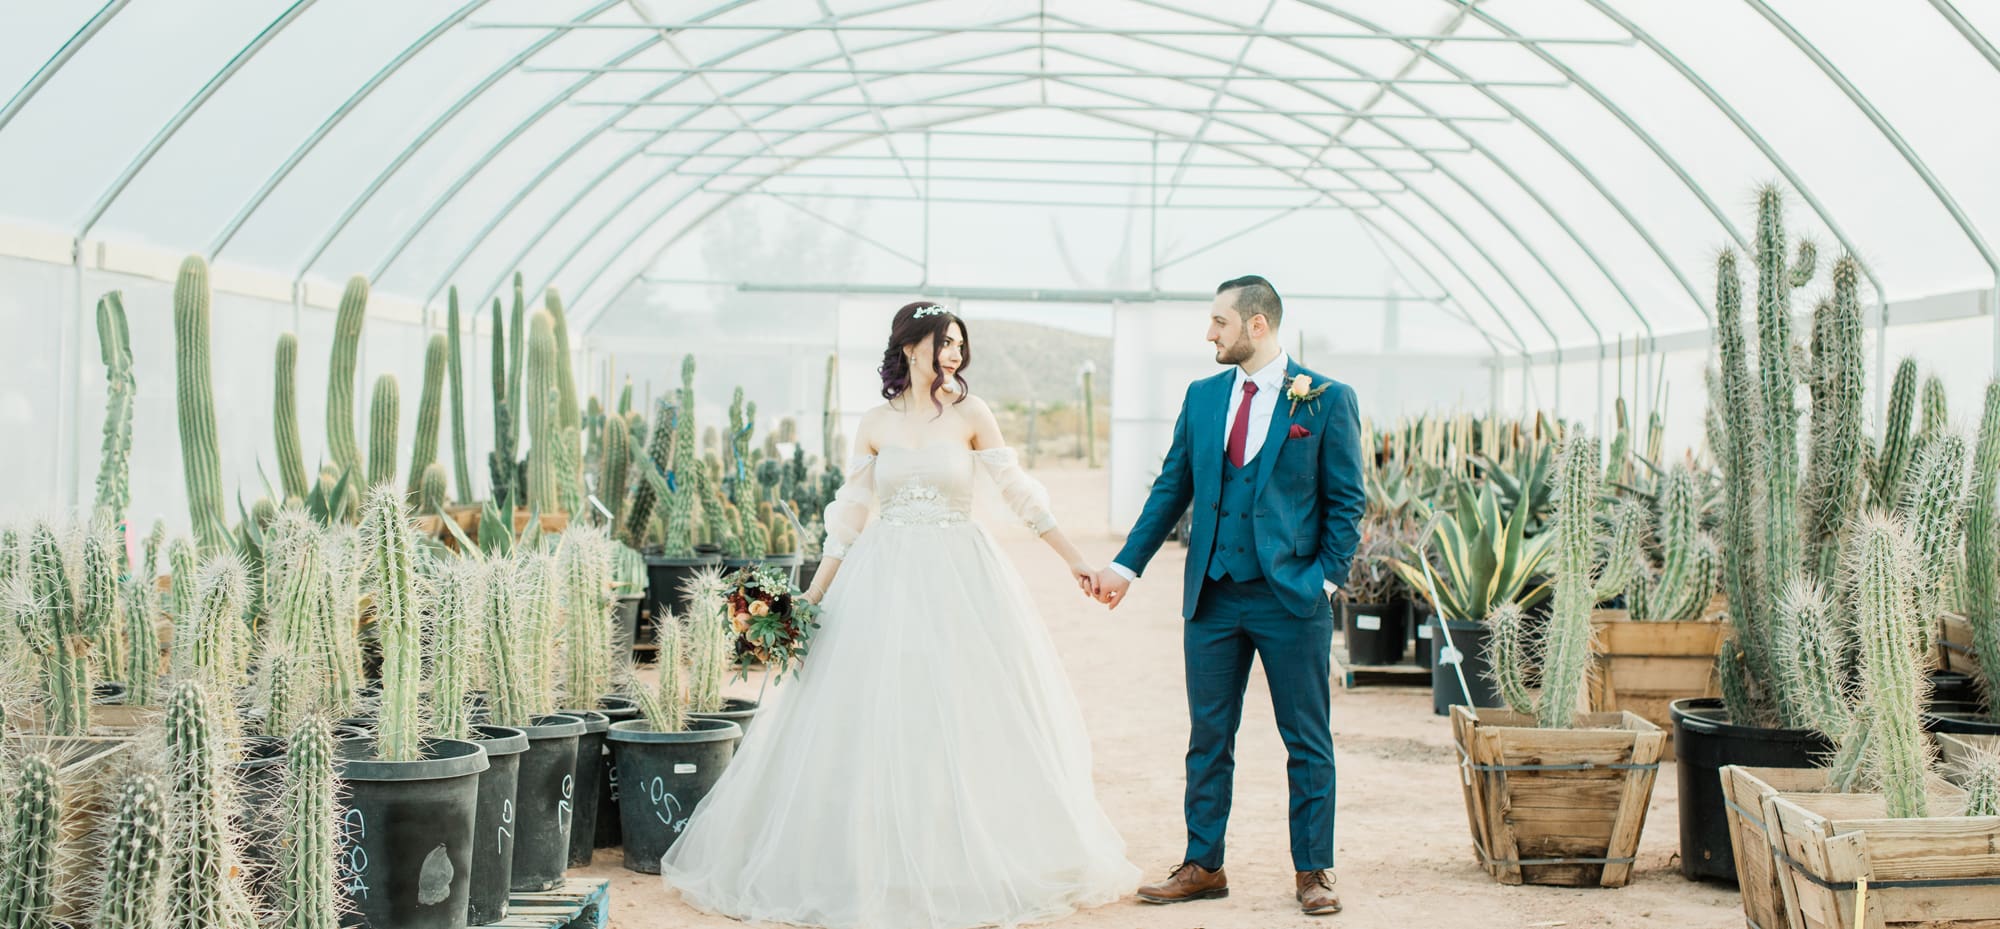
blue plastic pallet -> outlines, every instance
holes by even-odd
[[[608,879],[570,878],[553,890],[535,893],[515,893],[510,895],[507,917],[490,925],[495,929],[605,929],[608,923]]]

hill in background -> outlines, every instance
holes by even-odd
[[[974,393],[985,398],[996,408],[1037,400],[1046,408],[1052,405],[1075,406],[1080,398],[1078,371],[1087,359],[1097,366],[1094,386],[1100,419],[1108,419],[1110,393],[1111,339],[1054,327],[1014,321],[981,320],[971,325],[975,361],[967,376]]]

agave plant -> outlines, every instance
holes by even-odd
[[[1443,618],[1482,622],[1499,606],[1513,602],[1527,608],[1538,604],[1551,593],[1546,582],[1529,585],[1550,549],[1548,536],[1525,537],[1525,528],[1531,520],[1530,495],[1518,495],[1510,516],[1504,516],[1498,495],[1489,484],[1476,490],[1462,482],[1451,491],[1446,509],[1419,502],[1418,513],[1429,521],[1423,540],[1405,558],[1391,562],[1396,572],[1414,589],[1422,592]]]

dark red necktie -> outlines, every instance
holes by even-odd
[[[1242,397],[1227,440],[1227,454],[1230,461],[1235,467],[1242,468],[1245,463],[1245,454],[1252,399],[1257,392],[1256,382],[1245,380],[1242,389]]]

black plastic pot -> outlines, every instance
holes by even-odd
[[[337,773],[347,793],[339,839],[341,875],[337,889],[350,907],[341,924],[379,929],[457,929],[466,925],[479,775],[489,766],[485,753],[476,743],[456,740],[426,740],[422,760],[407,762],[372,761],[374,746],[370,740],[342,741]]]
[[[1728,826],[1726,802],[1719,772],[1726,765],[1778,768],[1815,768],[1832,747],[1820,733],[1805,730],[1771,729],[1731,724],[1720,698],[1689,698],[1675,701],[1670,705],[1678,782],[1681,873],[1689,880],[1707,878],[1736,882],[1736,872]]]
[[[758,701],[732,698],[726,698],[723,710],[711,713],[691,712],[687,714],[690,719],[702,719],[726,721],[734,723],[747,735],[759,706]]]
[[[541,892],[559,885],[568,866],[570,830],[574,816],[575,770],[578,738],[584,734],[587,725],[576,717],[558,714],[533,717],[530,725],[521,727],[529,746],[520,758],[515,808],[517,829],[510,889],[516,892]]]
[[[659,874],[660,860],[686,825],[687,819],[720,778],[742,736],[741,728],[731,721],[707,719],[690,719],[688,732],[654,732],[647,720],[629,720],[613,724],[608,734],[620,785],[619,804],[623,842],[623,865],[630,871]]]
[[[1343,602],[1339,605],[1343,624],[1343,636],[1351,666],[1383,666],[1396,664],[1402,660],[1408,636],[1407,628],[1408,602],[1365,604]]]
[[[1434,666],[1435,647],[1435,629],[1432,620],[1434,613],[1427,601],[1409,601],[1409,623],[1411,634],[1410,657],[1412,665],[1429,670]]]
[[[490,766],[479,775],[472,868],[467,917],[469,926],[487,925],[506,918],[514,852],[515,822],[514,814],[520,756],[529,748],[525,733],[519,728],[476,724],[474,743],[482,746]]]
[[[571,806],[573,813],[569,836],[568,867],[589,866],[592,857],[599,806],[599,797],[604,768],[605,734],[610,724],[610,717],[601,711],[564,709],[560,713],[581,719],[585,724],[585,732],[578,737],[574,766],[574,789]]]
[[[1930,684],[1930,698],[1933,703],[1979,704],[1982,699],[1978,683],[1971,675],[1961,672],[1934,669],[1927,674]]]
[[[620,651],[629,651],[635,643],[640,607],[646,598],[642,595],[626,595],[617,598],[614,616],[614,647]]]
[[[1437,658],[1432,668],[1433,706],[1435,715],[1448,715],[1450,706],[1498,707],[1504,704],[1489,677],[1488,631],[1483,623],[1452,619],[1440,629],[1440,618],[1433,615],[1430,620]],[[1465,683],[1462,688],[1456,667],[1462,669]]]
[[[98,705],[121,705],[126,703],[129,692],[129,687],[126,683],[118,682],[97,682],[93,684],[91,703]]]
[[[688,611],[688,599],[683,589],[685,580],[702,569],[722,563],[721,556],[714,554],[698,554],[692,557],[676,558],[650,555],[645,558],[648,582],[647,606],[655,624],[659,623],[669,610],[675,615],[685,615]]]
[[[1923,716],[1923,724],[1926,731],[1959,734],[2000,735],[2000,724],[1989,721],[1984,709],[1984,704],[1976,701],[1938,700],[1934,698],[1928,705]]]
[[[611,848],[620,846],[622,833],[618,809],[618,791],[615,765],[612,761],[611,749],[607,741],[602,747],[601,779],[598,790],[598,803],[593,848]],[[639,718],[640,710],[630,698],[618,696],[606,696],[599,701],[600,711],[613,723]]]

